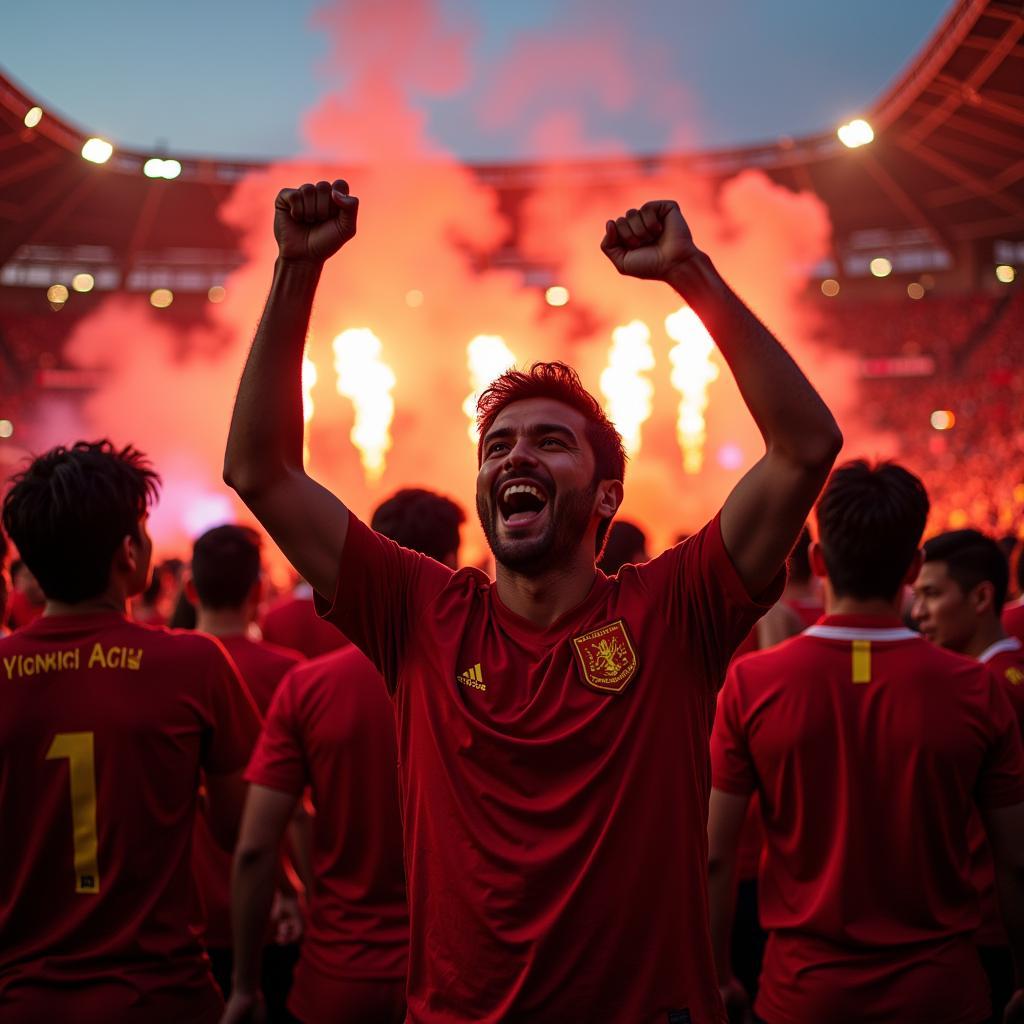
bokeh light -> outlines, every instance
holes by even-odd
[[[86,272],[82,272],[74,275],[71,282],[73,290],[80,293],[88,293],[95,287],[95,281],[94,276]]]
[[[24,125],[28,128],[35,128],[40,122],[43,116],[43,111],[41,107],[37,106],[32,106],[26,113],[24,117]]]
[[[949,410],[936,410],[931,413],[930,420],[931,426],[938,431],[944,431],[952,429],[955,426],[956,418],[953,412]]]
[[[838,281],[828,277],[821,282],[820,289],[823,295],[827,297],[834,297],[839,294],[840,289],[840,285]]]
[[[857,118],[840,126],[837,130],[838,139],[848,148],[857,148],[871,143],[874,139],[874,132],[870,124],[862,118]]]
[[[158,288],[151,292],[149,299],[152,306],[159,309],[163,309],[169,307],[172,303],[174,299],[173,292],[167,288]]]
[[[87,140],[83,145],[81,152],[82,157],[86,160],[98,164],[103,164],[107,162],[113,154],[113,146],[108,141],[94,137]]]
[[[568,289],[565,286],[555,285],[547,288],[545,292],[545,300],[549,306],[556,307],[560,307],[564,306],[569,302],[570,296]]]
[[[876,257],[871,260],[869,266],[870,273],[877,278],[883,278],[889,276],[893,269],[891,261],[885,257]]]

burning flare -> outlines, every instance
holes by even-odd
[[[467,345],[467,362],[472,390],[463,403],[463,410],[470,421],[468,432],[470,439],[475,446],[478,439],[478,431],[476,419],[476,406],[480,395],[490,383],[516,363],[516,358],[506,344],[502,337],[495,335],[477,335]]]
[[[332,343],[338,393],[352,401],[356,417],[349,437],[359,452],[367,480],[373,482],[379,480],[385,469],[385,458],[392,445],[389,429],[394,415],[394,401],[391,393],[397,381],[391,366],[381,360],[382,345],[380,339],[368,328],[351,328],[337,335]]]
[[[689,474],[700,473],[703,464],[706,427],[704,413],[708,405],[708,387],[720,375],[720,369],[711,357],[715,349],[714,341],[694,311],[687,305],[665,318],[665,329],[670,338],[677,343],[668,354],[672,367],[670,378],[672,384],[680,393],[677,423],[677,437],[682,450],[684,471]]]
[[[641,320],[633,320],[628,324],[615,328],[612,333],[612,343],[608,365],[601,375],[600,388],[606,399],[605,410],[621,435],[628,455],[634,455],[640,450],[642,425],[650,417],[652,410],[653,383],[643,373],[653,369],[655,362],[650,342],[650,329]]]
[[[316,410],[312,396],[312,391],[318,380],[318,372],[315,364],[305,353],[302,362],[301,377],[302,399],[304,429],[303,446],[303,459],[307,464],[309,460],[309,425]]]

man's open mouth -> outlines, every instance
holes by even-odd
[[[541,487],[529,481],[512,481],[500,487],[498,499],[498,510],[504,522],[512,526],[528,524],[541,515],[548,504],[548,497]]]

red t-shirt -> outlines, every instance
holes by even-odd
[[[1024,751],[1012,708],[983,666],[936,647],[890,618],[829,616],[799,636],[733,664],[722,693],[711,747],[714,787],[733,794],[759,793],[766,838],[759,891],[762,924],[770,933],[756,1011],[769,1024],[879,1020],[974,1024],[988,1015],[987,983],[971,939],[980,921],[979,902],[968,872],[967,824],[974,805],[1000,807],[1024,801]]]
[[[221,646],[210,637],[139,625],[112,612],[43,618],[0,642],[0,901],[0,1020],[59,1020],[177,1024],[181,1021],[216,1021],[222,1003],[201,947],[189,928],[190,848],[200,772],[229,773],[242,769],[259,725],[257,713]]]
[[[362,653],[350,646],[293,669],[286,677],[275,696],[246,775],[247,781],[298,796],[310,785],[315,806],[312,860],[316,882],[300,956],[321,975],[358,979],[404,979],[407,970],[408,926],[397,774],[397,749],[394,710],[377,671]],[[292,1012],[302,1019],[323,1019],[326,1011],[305,1006],[302,992],[293,992]]]
[[[999,910],[995,886],[994,865],[983,823],[979,814],[973,814],[969,834],[971,862],[971,876],[981,898],[982,924],[974,937],[977,944],[985,946],[1005,946],[1008,942],[1008,936]],[[1003,687],[1015,711],[1019,727],[1024,729],[1024,646],[1017,637],[1008,637],[992,645],[978,657],[978,661],[986,664],[999,685]]]
[[[193,839],[192,867],[198,905],[196,925],[207,947],[225,949],[233,945],[231,918],[231,876],[232,856],[215,841],[204,813],[197,815]],[[268,644],[256,642],[240,635],[219,638],[235,665],[261,714],[265,716],[276,688],[287,671],[303,659],[298,652]]]
[[[300,652],[307,658],[316,658],[348,644],[346,638],[335,628],[317,615],[310,590],[310,597],[294,596],[267,611],[261,626],[264,641]]]
[[[1005,632],[1024,641],[1024,601],[1019,601],[1011,605],[1004,607],[1002,618],[1002,624]]]
[[[527,1020],[536,1023],[601,1020],[604,1024],[644,1024],[689,1016],[696,1022],[725,1021],[711,954],[706,891],[706,820],[710,781],[708,743],[716,693],[732,651],[782,588],[782,573],[761,605],[750,599],[725,549],[717,518],[695,536],[641,566],[625,566],[613,579],[599,572],[587,598],[549,627],[537,627],[503,607],[494,584],[478,569],[452,570],[381,537],[352,517],[333,605],[326,614],[378,666],[397,704],[400,779],[410,906],[409,1020],[414,1024]]]

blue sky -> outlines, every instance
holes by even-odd
[[[513,160],[530,157],[527,127],[521,124],[488,131],[474,114],[473,99],[486,75],[519,40],[567,33],[592,19],[619,24],[639,75],[644,75],[643,40],[654,40],[668,50],[672,76],[686,90],[688,133],[703,147],[727,146],[823,130],[864,109],[883,92],[942,19],[952,0],[636,0],[628,5],[605,0],[517,0],[513,2],[439,0],[451,25],[472,27],[474,76],[462,93],[443,99],[423,99],[432,134],[447,148],[465,159]],[[151,0],[35,1],[5,8],[0,66],[29,91],[73,121],[122,145],[141,148],[162,145],[172,152],[261,157],[287,156],[300,148],[299,119],[328,87],[323,70],[327,43],[311,22],[320,0],[178,0],[162,5]],[[636,153],[662,149],[663,125],[639,112],[590,110],[588,128],[620,139]]]

